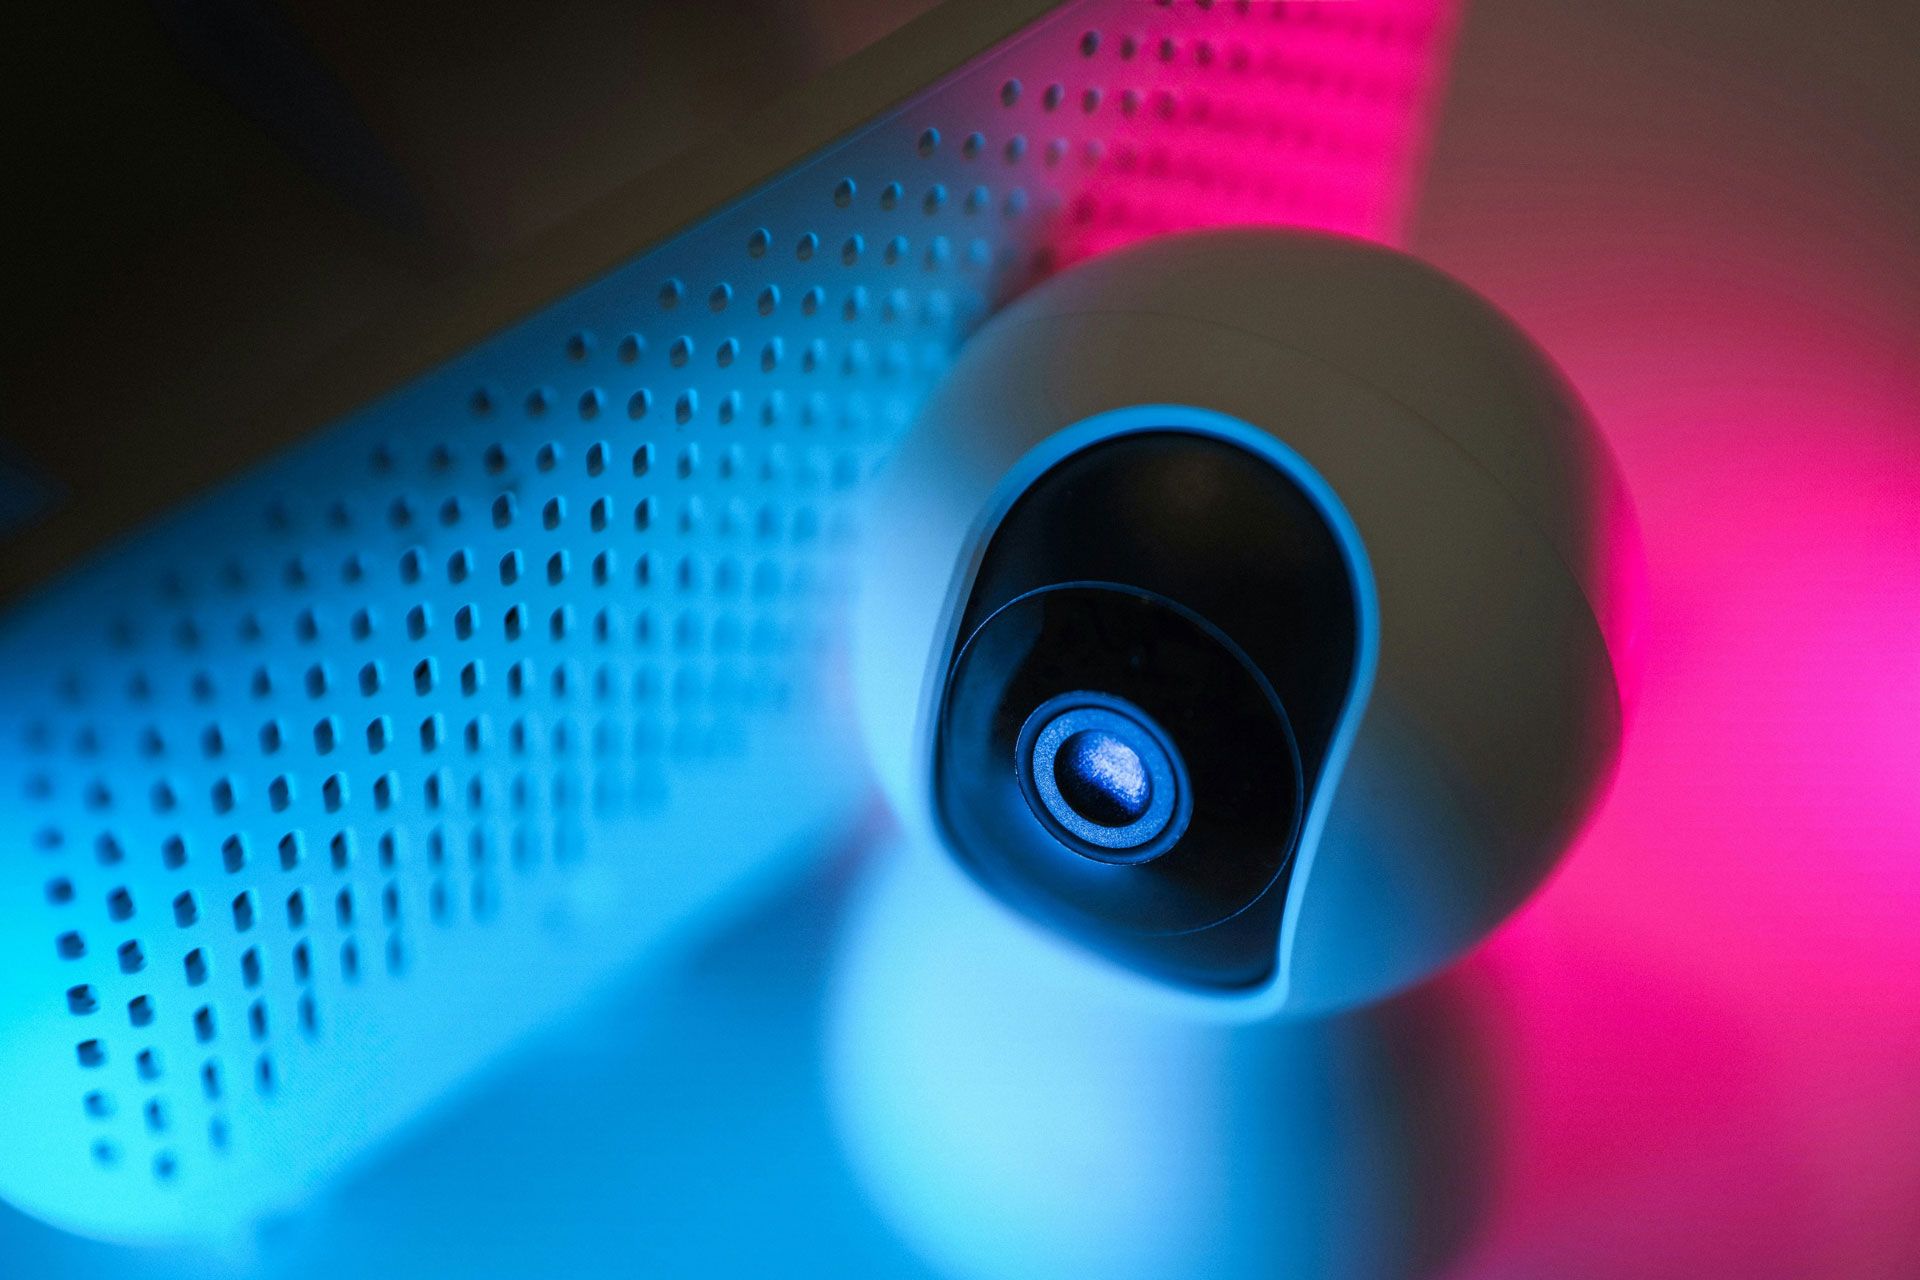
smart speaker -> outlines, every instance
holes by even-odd
[[[121,485],[79,489],[0,557],[0,1198],[68,1230],[126,1242],[233,1236],[311,1202],[525,1042],[688,933],[813,857],[868,801],[848,667],[850,586],[864,546],[899,544],[945,594],[965,547],[932,521],[952,501],[978,507],[984,471],[871,521],[862,495],[977,329],[1033,284],[1122,246],[1199,226],[1292,223],[1381,238],[1396,235],[1450,23],[1444,0],[1319,4],[970,0],[939,5],[769,109],[719,123],[715,139],[632,181],[417,312],[389,317],[229,429],[174,440],[166,463]],[[1074,696],[1031,725],[1031,747],[1059,762],[1022,782],[1092,867],[1159,877],[1186,857],[1161,845],[1221,836],[1211,770],[1266,764],[1213,754],[1146,690],[1115,686],[1107,700]],[[1347,724],[1366,702],[1371,630],[1325,679],[1346,698],[1319,721],[1200,611],[1160,585],[1101,597],[1100,609],[1153,610],[1283,761],[1288,781],[1244,827],[1266,849],[1319,847],[1305,801],[1331,794]],[[874,705],[901,727],[870,739],[883,768],[923,758],[918,679],[952,655],[915,582],[880,585],[868,602],[898,594],[901,665],[912,688]],[[1247,466],[1235,449],[1208,454],[1260,540],[1343,535],[1302,472]],[[1258,950],[1156,951],[1079,920],[1071,936],[1181,989],[1255,990]],[[1573,806],[1577,779],[1550,754],[1499,791],[1519,859]],[[1036,342],[993,323],[946,385],[1034,386]],[[1523,663],[1510,692],[1597,757],[1608,736],[1558,704],[1559,685]],[[1291,585],[1339,598],[1359,629],[1365,578],[1357,541]],[[1487,894],[1432,900],[1430,938],[1462,936],[1532,869]],[[1478,733],[1501,723],[1478,675],[1431,682]],[[1163,909],[1200,923],[1268,873],[1265,864]],[[1005,429],[1009,468],[1064,420],[1025,408]],[[1534,555],[1517,519],[1443,531]],[[1152,780],[1132,834],[1109,840],[1102,803],[1135,804],[1136,778]],[[1132,452],[1098,459],[1098,489],[1161,465]],[[1425,947],[1350,976],[1364,989],[1426,962]],[[1323,852],[1328,909],[1356,870]],[[952,399],[926,417],[936,463]],[[1323,945],[1307,912],[1291,963]],[[996,592],[1049,565],[997,567]],[[1000,608],[969,580],[953,605]],[[1195,412],[1191,425],[1223,442],[1236,430]],[[1572,606],[1525,619],[1574,627]],[[932,787],[916,764],[895,795]],[[1515,564],[1529,596],[1547,577]],[[1155,351],[1114,354],[1144,372]],[[1370,729],[1359,751],[1394,749]],[[120,376],[103,340],[100,377]]]

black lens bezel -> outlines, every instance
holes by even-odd
[[[952,847],[978,876],[1039,914],[1086,927],[1138,935],[1179,934],[1212,927],[1244,911],[1279,878],[1293,855],[1305,803],[1300,757],[1286,712],[1258,667],[1220,630],[1171,599],[1118,584],[1079,582],[1046,586],[1009,602],[978,626],[956,656],[943,700],[935,764],[938,807]],[[1021,778],[1021,739],[1037,707],[1092,691],[1137,709],[1173,743],[1184,764],[1185,822],[1165,846],[1146,859],[1091,853],[1036,812]]]
[[[1173,846],[1184,832],[1191,813],[1191,789],[1183,759],[1176,744],[1146,712],[1125,699],[1089,690],[1079,690],[1051,698],[1028,715],[1017,740],[1014,763],[1022,789],[1036,817],[1064,843],[1087,857],[1114,863],[1139,863],[1157,857]],[[1058,722],[1084,712],[1102,713],[1127,724],[1132,745],[1142,748],[1143,765],[1154,780],[1156,808],[1165,810],[1153,825],[1153,809],[1136,824],[1153,826],[1141,839],[1125,839],[1126,828],[1112,828],[1081,815],[1060,814],[1049,800],[1046,778],[1056,765],[1054,754],[1042,751],[1042,744]]]

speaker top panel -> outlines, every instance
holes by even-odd
[[[1166,231],[1238,223],[1288,223],[1390,239],[1402,209],[1449,15],[1442,0],[1258,3],[1086,0],[1061,6],[946,4],[718,148],[680,161],[421,323],[376,336],[259,431],[279,450],[78,562],[72,529],[22,553],[10,581],[38,585],[0,620],[0,1103],[0,1197],[72,1230],[128,1240],[212,1234],[292,1204],[388,1139],[501,1052],[844,815],[861,784],[835,664],[849,555],[861,536],[852,502],[969,331],[1026,284],[1080,258]]]

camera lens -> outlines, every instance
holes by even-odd
[[[1104,861],[1138,861],[1161,853],[1170,841],[1162,839],[1183,815],[1183,764],[1168,738],[1139,706],[1111,695],[1082,691],[1049,698],[1028,717],[1014,749],[1023,792],[1034,815],[1071,849]]]
[[[1121,737],[1099,730],[1082,730],[1064,741],[1053,762],[1053,781],[1065,801],[1078,816],[1104,827],[1125,827],[1145,816],[1154,791],[1141,755]]]
[[[1270,686],[1237,646],[1205,620],[1165,597],[1113,584],[1073,583],[1033,591],[994,611],[962,645],[949,675],[936,749],[936,796],[951,846],[964,863],[996,889],[1052,918],[1066,917],[1111,936],[1180,934],[1226,921],[1262,895],[1286,864],[1298,826],[1302,788],[1297,750],[1288,721]]]
[[[1015,910],[1128,966],[1178,984],[1212,988],[1254,985],[1272,976],[1293,858],[1310,790],[1344,706],[1357,652],[1355,598],[1343,551],[1316,502],[1270,459],[1221,438],[1171,429],[1114,434],[1072,454],[1029,483],[999,522],[980,559],[945,662],[928,762],[935,818],[948,851],[974,879]]]

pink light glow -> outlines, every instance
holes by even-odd
[[[1920,754],[1920,304],[1909,173],[1875,147],[1886,120],[1869,74],[1856,85],[1820,71],[1846,60],[1790,10],[1773,19],[1730,4],[1703,37],[1697,11],[1479,1],[1466,24],[1412,248],[1491,295],[1551,350],[1592,405],[1624,465],[1644,540],[1646,577],[1631,617],[1634,721],[1612,798],[1550,889],[1452,979],[1505,1005],[1499,1079],[1502,1171],[1493,1209],[1454,1275],[1468,1277],[1882,1277],[1920,1272]],[[1451,5],[1294,5],[1239,57],[1293,74],[1240,80],[1174,69],[1119,133],[1056,238],[1062,263],[1164,232],[1237,223],[1288,223],[1400,241],[1407,175],[1425,148],[1423,104],[1452,37]],[[1385,16],[1400,38],[1358,40],[1317,22]],[[1180,41],[1184,6],[1149,20]],[[1329,84],[1365,82],[1368,94],[1327,93]]]
[[[1646,666],[1640,708],[1610,803],[1556,882],[1459,976],[1505,1002],[1505,1162],[1497,1206],[1458,1277],[1894,1277],[1920,1261],[1920,627],[1920,307],[1910,209],[1866,126],[1870,92],[1815,73],[1806,30],[1785,15],[1754,30],[1730,16],[1709,53],[1682,19],[1639,7],[1634,24],[1486,4],[1464,34],[1448,131],[1439,141],[1418,248],[1507,306],[1564,364],[1610,434],[1636,498],[1649,561]]]
[[[1454,0],[1355,0],[1351,3],[1179,4],[1164,7],[1130,3],[1088,7],[1087,18],[1113,16],[1096,49],[1108,76],[1074,80],[1057,109],[1060,135],[1093,166],[1052,239],[1060,266],[1152,235],[1249,223],[1305,226],[1388,240],[1398,238],[1453,26]]]

